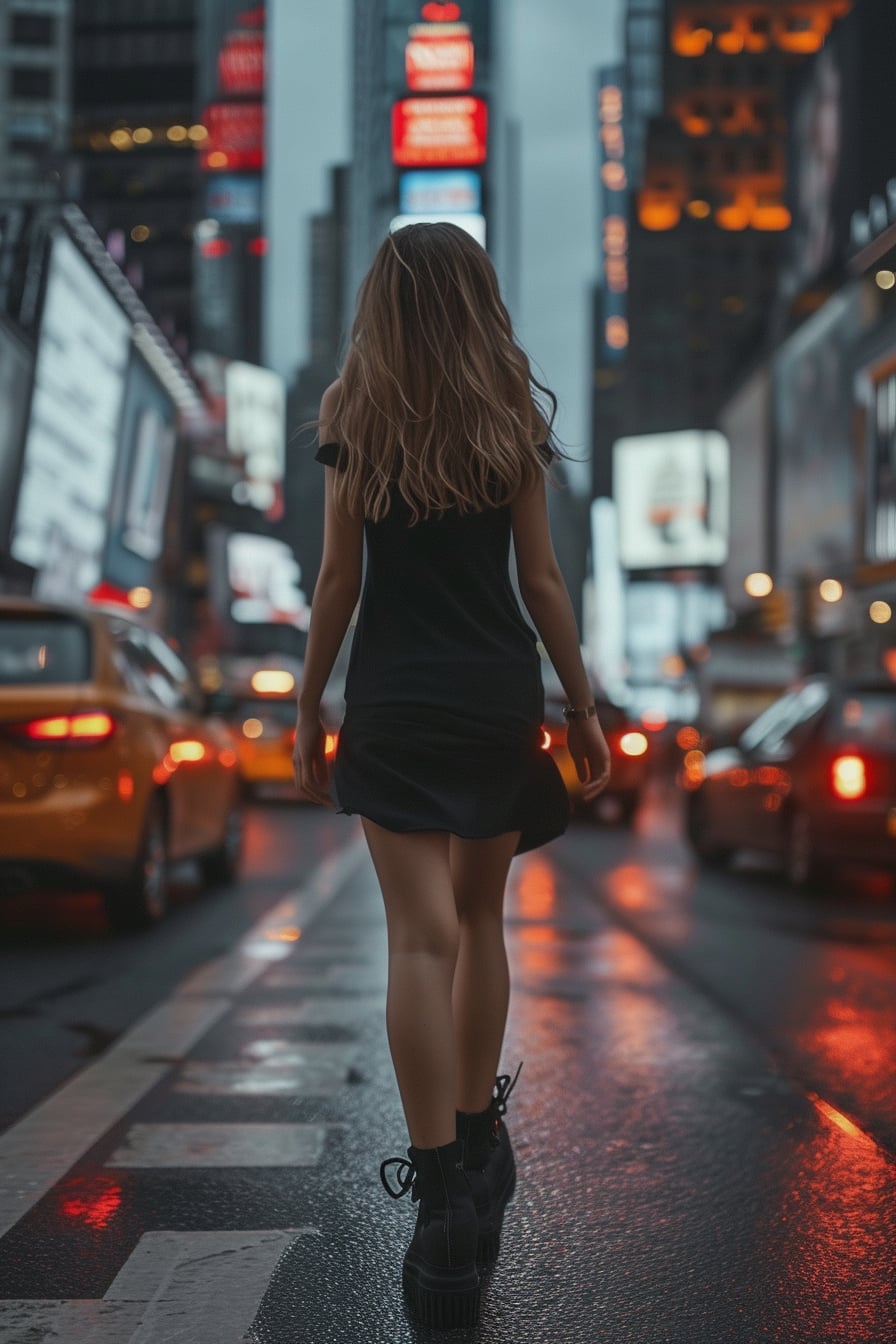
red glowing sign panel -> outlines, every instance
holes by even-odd
[[[264,104],[260,102],[244,103],[214,103],[205,110],[203,122],[208,131],[207,138],[202,142],[201,167],[206,171],[246,170],[261,169],[264,161]]]
[[[262,93],[265,85],[265,38],[263,32],[238,30],[228,34],[218,57],[218,75],[220,88],[223,93],[245,95]]]
[[[471,96],[406,99],[395,103],[392,110],[392,157],[395,164],[407,167],[473,165],[485,162],[487,151],[487,106],[483,99]]]
[[[422,92],[467,90],[472,86],[474,75],[474,47],[466,24],[439,25],[425,24],[412,26],[405,52],[406,80],[409,89]]]

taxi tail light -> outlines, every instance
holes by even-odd
[[[857,755],[841,755],[833,760],[831,768],[831,781],[834,794],[842,800],[855,800],[863,797],[867,790],[867,775],[864,760]]]
[[[37,747],[44,747],[58,742],[67,746],[88,746],[100,744],[108,740],[116,730],[116,723],[113,717],[104,711],[86,711],[73,714],[42,717],[10,726],[5,730],[18,741]]]
[[[626,756],[636,758],[644,755],[648,749],[648,740],[645,734],[639,731],[627,731],[620,736],[618,745],[621,752]]]

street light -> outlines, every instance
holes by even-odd
[[[891,606],[887,602],[880,600],[876,600],[871,603],[869,609],[869,615],[871,620],[875,623],[880,624],[884,624],[890,621],[893,614]]]
[[[759,598],[768,596],[772,591],[774,584],[771,576],[763,572],[753,572],[744,579],[744,589],[749,596]]]
[[[822,581],[819,585],[818,592],[822,600],[828,603],[836,603],[842,599],[844,590],[842,585],[838,580],[829,578]]]

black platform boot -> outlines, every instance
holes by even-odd
[[[510,1075],[501,1075],[496,1079],[491,1102],[485,1110],[473,1113],[457,1112],[457,1135],[463,1147],[463,1168],[472,1188],[478,1223],[476,1259],[481,1268],[488,1268],[497,1260],[500,1249],[500,1236],[506,1207],[514,1192],[516,1180],[515,1160],[509,1135],[503,1120],[507,1107],[507,1101],[519,1077],[522,1064],[511,1081]]]
[[[462,1144],[457,1141],[433,1149],[408,1148],[408,1160],[393,1158],[381,1164],[380,1175],[387,1192],[397,1200],[410,1190],[413,1202],[418,1202],[417,1221],[403,1265],[403,1286],[408,1303],[419,1322],[440,1329],[475,1325],[478,1321],[480,1289],[476,1261],[478,1223],[470,1182],[462,1167]],[[397,1188],[387,1180],[387,1169],[395,1164]]]

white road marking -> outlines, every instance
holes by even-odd
[[[267,1027],[297,1025],[322,1025],[348,1027],[366,1024],[373,1010],[378,1010],[384,1006],[384,995],[378,992],[363,996],[335,997],[319,995],[288,1002],[248,1007],[238,1011],[235,1015],[237,1024],[242,1027]]]
[[[151,1168],[302,1167],[318,1165],[326,1138],[326,1126],[322,1124],[259,1123],[213,1123],[137,1123],[130,1127],[124,1141],[104,1163],[107,1168]]]
[[[86,1151],[166,1074],[173,1060],[187,1052],[232,1006],[234,997],[268,969],[273,955],[288,955],[297,944],[279,939],[284,927],[305,929],[367,859],[366,845],[360,837],[348,847],[318,865],[303,884],[271,910],[242,938],[233,953],[213,960],[186,977],[168,999],[141,1019],[99,1059],[88,1066],[0,1136],[0,1237],[16,1224],[55,1184]]]
[[[175,1091],[193,1094],[241,1096],[286,1096],[296,1098],[333,1095],[345,1084],[348,1071],[358,1051],[357,1046],[333,1043],[321,1044],[265,1042],[283,1048],[270,1052],[265,1058],[232,1060],[189,1060],[184,1064],[174,1085]]]
[[[0,1303],[0,1344],[40,1344],[54,1340],[83,1344],[241,1344],[254,1319],[278,1261],[298,1237],[318,1235],[315,1228],[281,1230],[186,1232],[158,1231],[145,1233],[102,1300],[14,1300]]]

